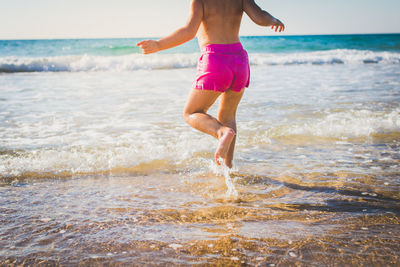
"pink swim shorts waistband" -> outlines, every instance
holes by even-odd
[[[226,44],[209,44],[202,47],[201,50],[202,53],[209,52],[213,52],[230,53],[234,53],[238,52],[243,51],[243,47],[241,43],[239,41],[238,43]]]

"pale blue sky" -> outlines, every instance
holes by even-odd
[[[125,37],[140,37],[165,36],[185,22],[187,17],[190,0],[90,0],[0,0],[0,39],[70,38]],[[352,33],[400,33],[400,21],[399,17],[400,0],[277,0],[273,1],[261,0],[255,0],[260,6],[282,20],[287,25],[287,31],[283,34],[329,34]],[[241,30],[241,35],[275,35],[270,29],[263,28],[251,23],[245,15]]]

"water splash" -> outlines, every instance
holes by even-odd
[[[236,199],[237,199],[239,195],[237,190],[230,175],[230,168],[227,167],[224,163],[222,158],[219,158],[218,160],[222,167],[223,173],[225,178],[225,182],[227,186],[227,191],[225,195],[227,198]]]

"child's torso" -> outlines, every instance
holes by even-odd
[[[202,0],[203,4],[203,19],[198,32],[199,43],[201,47],[208,44],[226,44],[239,42],[239,33],[240,25],[243,13],[243,0]]]

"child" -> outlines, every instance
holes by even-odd
[[[240,44],[239,35],[239,30],[243,13],[244,12],[257,24],[263,26],[270,26],[273,30],[281,32],[285,29],[282,22],[272,16],[267,12],[262,10],[253,0],[192,0],[189,18],[185,26],[180,28],[170,35],[157,41],[153,40],[145,40],[138,43],[145,55],[180,45],[192,39],[197,35],[200,48],[202,53],[198,63],[197,76],[184,109],[184,117],[186,122],[194,128],[217,138],[219,143],[215,153],[215,160],[219,166],[219,158],[222,158],[228,167],[232,169],[232,164],[236,135],[236,110],[246,87],[248,87],[250,74],[247,53]],[[207,111],[221,94],[221,99],[217,118],[210,116]]]

